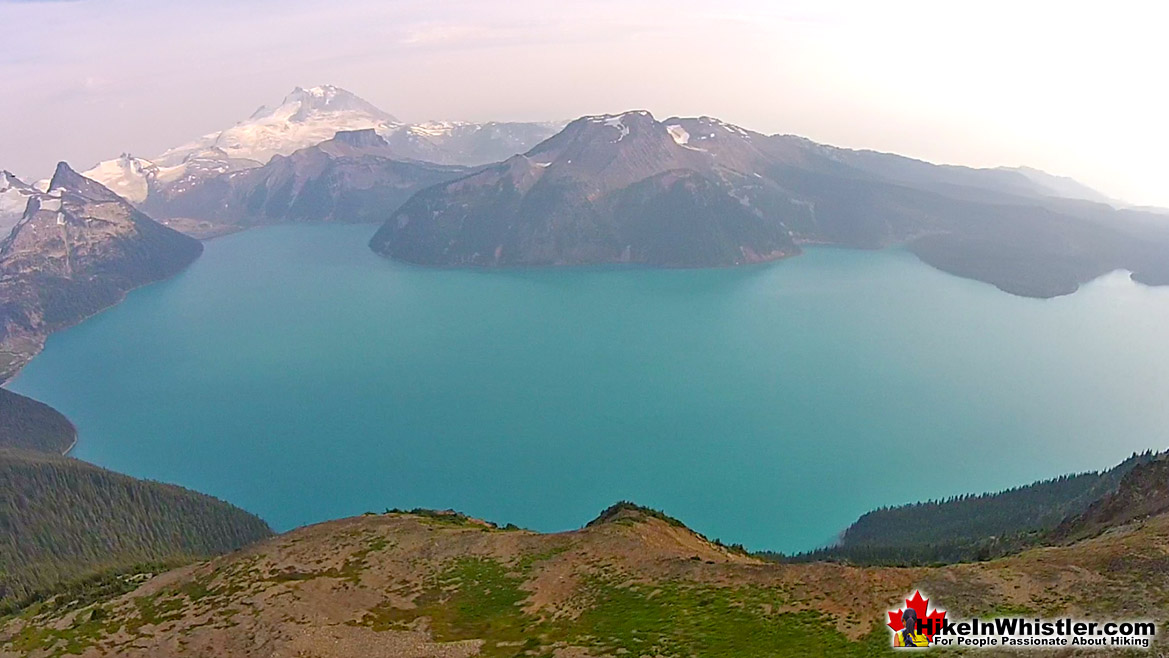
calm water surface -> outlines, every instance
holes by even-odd
[[[10,388],[45,401],[67,414],[81,430],[74,456],[126,473],[183,485],[224,498],[261,515],[278,529],[390,507],[455,508],[480,517],[547,531],[579,527],[612,502],[625,498],[666,510],[709,536],[759,549],[799,550],[825,543],[862,512],[877,506],[1011,486],[1067,472],[1111,465],[1134,451],[1169,446],[1169,289],[1144,288],[1115,273],[1068,297],[1045,301],[1019,298],[932,270],[907,253],[815,249],[796,259],[741,269],[668,271],[617,269],[490,272],[423,269],[383,260],[365,248],[373,226],[314,226],[266,228],[210,241],[203,257],[179,277],[136,291],[122,304],[54,337]]]

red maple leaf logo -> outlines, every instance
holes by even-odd
[[[906,606],[916,612],[918,620],[922,622],[922,632],[931,642],[935,633],[940,627],[940,622],[945,618],[946,612],[937,610],[927,613],[929,600],[922,597],[919,591],[915,591],[913,598],[905,600]],[[904,608],[888,612],[889,620],[887,624],[895,633],[904,629],[904,624],[902,618]],[[934,621],[932,630],[929,622]]]

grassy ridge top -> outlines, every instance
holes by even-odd
[[[1162,515],[1073,545],[1029,551],[998,561],[938,568],[863,568],[829,563],[775,564],[737,553],[642,509],[623,505],[618,514],[573,532],[546,534],[501,528],[456,514],[390,513],[345,519],[302,528],[231,555],[154,577],[131,592],[75,602],[48,602],[27,609],[0,626],[0,655],[43,657],[72,653],[84,656],[208,655],[417,656],[660,656],[747,657],[891,655],[885,612],[918,587],[955,615],[975,615],[1007,610],[1049,615],[1169,617],[1169,573],[1160,567],[1169,557],[1169,520]]]

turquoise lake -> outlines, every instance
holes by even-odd
[[[1146,288],[1115,272],[1064,298],[1028,300],[933,270],[905,251],[866,252],[821,248],[775,264],[720,270],[602,269],[487,271],[425,269],[385,260],[366,249],[373,226],[314,225],[265,228],[209,241],[203,257],[176,278],[135,291],[123,303],[49,339],[47,347],[10,386],[69,415],[81,432],[72,455],[131,475],[176,483],[223,498],[262,516],[277,529],[392,507],[454,508],[485,519],[551,532],[579,527],[616,500],[627,499],[664,510],[709,536],[759,549],[802,550],[824,544],[862,513],[877,506],[1004,488],[1069,472],[1110,466],[1136,451],[1169,447],[1169,288]]]

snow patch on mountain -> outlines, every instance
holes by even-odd
[[[123,154],[117,158],[100,162],[94,167],[80,173],[84,176],[100,183],[133,204],[145,202],[150,190],[149,179],[157,173],[158,168],[153,162],[127,154]]]
[[[432,120],[402,127],[402,129],[414,134],[432,138],[437,137],[449,137],[457,131],[475,125],[466,122],[450,121],[436,121]]]
[[[624,122],[621,116],[611,117],[604,121],[604,125],[618,129],[620,135],[613,141],[618,142],[624,139],[630,132],[629,127]]]
[[[263,164],[276,155],[289,155],[295,151],[330,139],[339,131],[374,129],[381,133],[402,127],[401,122],[364,100],[349,92],[331,85],[307,88],[296,88],[276,107],[261,107],[248,119],[220,132],[208,134],[197,140],[169,150],[156,159],[163,167],[176,165],[192,155],[213,148],[221,150],[230,158],[254,160]]]
[[[675,143],[684,148],[694,151],[703,152],[707,152],[706,149],[701,148],[690,145],[691,135],[684,127],[678,124],[668,124],[665,128]],[[705,137],[699,137],[700,140]]]
[[[744,129],[738,126],[734,125],[713,117],[705,116],[701,116],[698,121],[733,134],[740,137],[749,138],[750,134]],[[711,137],[716,136],[712,132]]]
[[[24,214],[30,198],[36,195],[36,191],[32,186],[25,183],[7,170],[0,170],[0,240],[7,236],[12,229]]]

